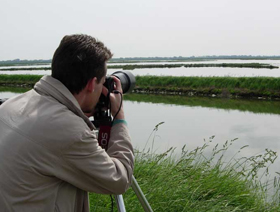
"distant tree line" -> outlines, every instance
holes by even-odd
[[[41,60],[43,59],[35,60],[27,60],[13,59],[15,60],[10,60],[0,61],[0,66],[5,66],[22,65],[27,65],[44,64],[50,64],[51,62],[50,58],[49,60]]]
[[[107,68],[110,69],[115,69],[132,70],[136,69],[157,68],[178,68],[182,67],[189,68],[210,67],[237,68],[263,68],[270,69],[279,68],[278,66],[274,66],[269,64],[255,63],[217,63],[219,64],[212,63],[206,64],[208,63],[200,63],[194,64],[196,63],[182,64],[178,63],[174,64],[143,64],[139,63],[141,64],[122,64],[108,65]],[[10,66],[7,68],[1,68],[0,70],[3,71],[24,71],[43,70],[51,70],[51,67],[35,67],[37,66],[31,67],[20,67]]]

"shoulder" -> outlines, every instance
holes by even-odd
[[[26,93],[8,100],[7,104],[2,104],[6,108],[1,112],[5,113],[5,117],[6,121],[11,127],[16,128],[20,131],[22,135],[40,145],[46,146],[51,148],[62,149],[83,138],[91,132],[91,131],[83,119],[75,114],[64,105],[49,96],[44,96],[40,95],[33,90],[31,90]]]

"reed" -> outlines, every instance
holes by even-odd
[[[280,78],[268,77],[184,77],[162,76],[136,76],[137,86],[143,86],[166,87],[174,87],[185,88],[183,87],[196,88],[210,87],[221,88],[235,88],[254,89],[263,90],[267,89],[278,90],[280,89]]]
[[[225,94],[227,93],[231,95],[257,95],[275,97],[280,97],[280,78],[268,77],[184,77],[162,76],[161,77],[155,76],[136,76],[137,86],[136,88],[140,90],[155,91],[184,92],[188,92],[192,91],[197,92],[208,94]]]
[[[212,95],[212,94],[230,97],[233,96],[255,97],[262,96],[272,98],[280,98],[280,78],[268,77],[184,77],[162,76],[136,76],[136,86],[134,92],[149,93],[156,93],[175,92],[175,94],[183,93],[187,94],[191,92],[194,95]],[[37,75],[6,75],[2,74],[0,77],[0,85],[5,86],[9,85],[12,86],[32,86],[43,76]]]
[[[0,85],[4,85],[19,86],[32,86],[43,76],[39,75],[9,75],[1,74],[0,77]]]
[[[274,163],[277,156],[276,152],[267,149],[263,153],[256,156],[240,157],[236,156],[248,146],[243,147],[230,159],[225,159],[227,151],[236,139],[227,141],[221,146],[218,144],[212,145],[214,136],[212,136],[203,145],[192,150],[187,150],[186,146],[182,147],[181,155],[174,155],[174,147],[163,153],[157,154],[149,150],[136,151],[136,159],[134,175],[154,211],[213,211],[217,212],[238,211],[250,211],[259,212],[280,211],[279,198],[279,177],[264,182],[258,177],[260,172],[265,169],[263,175],[269,174],[269,168],[270,164]],[[90,193],[91,211],[109,211],[111,206],[110,199],[107,195],[101,195]],[[132,189],[130,189],[123,195],[127,211],[143,211]],[[157,129],[155,128],[151,137],[155,136]]]

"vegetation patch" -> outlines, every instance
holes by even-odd
[[[279,201],[279,177],[275,177],[274,180],[262,183],[257,174],[264,169],[264,176],[268,174],[268,168],[276,159],[276,152],[267,149],[262,155],[243,157],[238,158],[237,156],[246,146],[242,147],[236,155],[230,159],[225,159],[226,152],[236,139],[226,142],[221,146],[213,144],[213,135],[204,145],[193,150],[188,150],[184,145],[180,156],[173,156],[174,148],[170,148],[168,151],[161,154],[156,154],[151,151],[136,151],[136,157],[134,175],[147,199],[154,211],[211,211],[215,212],[240,211],[264,212],[280,210]],[[91,193],[90,197],[91,211],[108,211],[111,206],[110,198],[106,195],[100,195]],[[144,211],[131,188],[123,195],[127,211]],[[154,137],[157,130],[156,127],[154,130]],[[269,189],[270,195],[267,194]]]
[[[241,97],[248,98],[268,98],[275,99],[280,98],[280,78],[268,77],[182,77],[160,76],[136,76],[136,86],[133,92],[140,93],[151,94],[149,93],[160,94],[185,95],[194,96],[211,96],[235,98]],[[2,74],[0,77],[0,86],[10,86],[31,87],[43,76],[39,75],[6,75]]]
[[[39,79],[43,76],[39,75],[7,75],[4,74],[0,75],[0,85],[3,86],[21,87],[33,87],[35,83],[39,81]]]
[[[179,95],[202,96],[210,96],[217,95],[221,97],[240,97],[253,98],[257,97],[274,98],[280,98],[280,78],[268,77],[182,77],[160,76],[162,77],[154,76],[136,76],[137,85],[135,89],[135,93],[162,93]]]

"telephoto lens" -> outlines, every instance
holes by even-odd
[[[114,76],[118,78],[120,80],[122,88],[124,94],[127,93],[131,92],[135,86],[135,78],[133,74],[131,72],[127,71],[119,71],[115,72],[111,75],[106,77],[106,79],[104,85],[108,90],[110,92],[112,92],[114,89],[114,84],[115,84],[113,79],[112,76]]]
[[[113,76],[117,77],[120,80],[123,92],[123,94],[131,92],[134,89],[136,80],[135,81],[135,77],[131,72],[127,71],[118,71],[106,77],[105,83],[103,85],[107,88],[109,93],[111,93],[114,91],[115,83],[113,78],[111,77]],[[103,94],[100,96],[99,103],[99,104],[103,106],[107,106],[109,104],[108,99],[109,97],[106,98]]]
[[[104,96],[102,93],[101,95],[95,109],[94,118],[94,124],[97,128],[104,123],[107,123],[111,121],[110,112],[110,110],[108,113],[108,109],[110,109],[110,101],[109,94],[114,92],[115,88],[115,84],[114,80],[112,76],[113,76],[117,77],[120,81],[122,87],[123,93],[123,94],[131,92],[134,89],[136,81],[135,77],[131,72],[127,71],[118,71],[106,77],[105,83],[103,84],[108,90],[108,96]]]
[[[124,94],[127,93],[131,92],[135,86],[135,81],[136,83],[135,77],[131,72],[127,71],[116,71],[118,72],[114,72],[111,76],[115,76],[116,77],[120,80],[122,87],[123,92]]]

